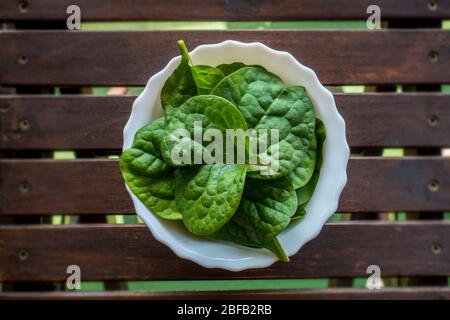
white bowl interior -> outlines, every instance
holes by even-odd
[[[279,235],[279,240],[288,256],[294,255],[307,242],[318,235],[323,225],[336,210],[341,192],[347,180],[346,169],[349,156],[349,150],[345,133],[345,122],[338,112],[332,94],[322,86],[314,72],[300,63],[289,53],[272,49],[260,43],[245,43],[229,40],[218,44],[202,45],[190,52],[193,64],[203,64],[215,66],[224,63],[240,62],[260,65],[278,76],[288,85],[300,85],[304,86],[313,102],[316,115],[323,121],[327,131],[327,136],[324,148],[324,159],[319,180],[313,195],[306,207],[307,214],[304,220],[292,224]],[[210,241],[194,236],[185,229],[181,222],[163,220],[152,214],[134,194],[127,188],[138,215],[147,225],[155,238],[168,246],[179,256],[210,268],[220,268],[236,271],[252,268],[267,267],[276,261],[275,257],[266,250],[243,247],[230,242],[220,241]],[[130,117],[124,129],[123,151],[131,146],[136,132],[153,119],[163,115],[160,99],[160,93],[165,81],[177,66],[180,60],[179,56],[172,59],[163,70],[151,77],[141,95],[135,100]]]

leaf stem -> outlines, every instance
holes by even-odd
[[[288,256],[285,253],[281,245],[278,240],[278,238],[275,238],[273,242],[274,242],[275,250],[276,248],[278,258],[282,261],[285,262],[289,262],[290,260]]]
[[[190,57],[189,52],[185,43],[183,40],[178,40],[177,42],[180,52],[182,56],[182,58],[187,59],[190,65],[192,65],[192,62]]]

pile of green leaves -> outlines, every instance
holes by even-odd
[[[248,66],[241,63],[224,64],[214,67],[203,65],[193,65],[184,42],[178,41],[182,61],[167,80],[161,92],[161,102],[166,116],[154,120],[139,130],[136,134],[132,147],[124,151],[120,158],[120,168],[127,185],[151,212],[164,219],[182,220],[187,229],[194,234],[205,238],[232,241],[245,246],[268,249],[284,262],[289,260],[277,239],[277,235],[293,221],[302,219],[305,214],[305,205],[312,196],[319,177],[322,160],[322,151],[325,138],[325,127],[315,115],[312,103],[303,86],[286,86],[280,78],[259,66]],[[186,166],[174,163],[169,156],[173,146],[168,134],[179,127],[192,132],[194,121],[202,121],[205,129],[214,128],[219,130],[234,129],[279,129],[279,170],[272,175],[263,175],[246,164],[228,164],[218,163]]]

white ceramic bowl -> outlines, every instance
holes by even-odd
[[[286,85],[301,85],[305,87],[313,103],[316,114],[326,125],[327,136],[324,148],[324,160],[316,189],[306,208],[307,215],[302,221],[292,224],[279,235],[279,240],[288,256],[294,255],[307,242],[317,236],[328,218],[336,211],[340,194],[347,180],[346,169],[349,156],[349,148],[346,140],[344,120],[337,111],[333,95],[322,86],[314,72],[300,63],[289,53],[272,49],[260,43],[245,43],[230,40],[216,44],[202,45],[193,50],[190,54],[194,65],[201,64],[215,66],[223,63],[242,62],[249,65],[261,65],[281,78]],[[155,238],[169,247],[179,256],[209,268],[220,268],[236,271],[253,268],[260,268],[269,266],[276,261],[275,257],[264,249],[249,248],[223,241],[210,241],[196,237],[187,231],[181,222],[163,220],[152,214],[134,194],[126,187],[134,203],[136,212],[147,225]],[[163,115],[160,99],[160,92],[166,80],[178,65],[181,56],[177,56],[171,60],[165,68],[151,77],[141,95],[135,100],[130,117],[124,129],[124,137],[123,150],[131,147],[136,132],[153,119]]]

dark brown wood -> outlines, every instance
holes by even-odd
[[[122,146],[122,130],[129,116],[135,96],[52,96],[0,96],[0,128],[2,139],[0,139],[0,149],[7,150],[32,149],[36,150],[83,149],[96,149],[119,150]],[[347,134],[350,147],[431,147],[443,147],[450,146],[450,107],[450,95],[440,94],[385,94],[335,94],[336,103],[347,124]],[[20,130],[19,122],[24,120],[28,121],[30,127],[26,130]]]
[[[239,40],[247,42],[260,41],[275,49],[289,51],[304,64],[315,70],[320,80],[325,84],[351,84],[450,83],[450,49],[450,31],[434,30],[358,31],[234,30],[226,31],[206,31],[90,32],[50,31],[13,31],[0,34],[1,57],[0,62],[0,85],[142,85],[146,83],[149,76],[162,69],[172,57],[178,55],[176,43],[177,39],[184,39],[190,48],[194,48],[201,44],[219,42],[229,39]],[[433,50],[439,55],[437,62],[429,56]]]
[[[410,29],[427,28],[433,28],[442,29],[442,22],[438,19],[421,20],[413,19],[403,19],[405,20],[390,21],[386,24],[391,28],[403,29],[406,28]],[[398,285],[419,286],[430,286],[447,285],[447,277],[409,277],[407,278],[396,279]],[[402,92],[441,92],[441,85],[417,84],[419,85],[406,85],[402,86]],[[433,219],[442,220],[443,214],[439,212],[427,212],[424,214],[421,212],[416,212],[414,213],[407,213],[407,219]],[[437,148],[434,149],[430,148],[423,148],[419,150],[413,149],[404,149],[404,155],[441,155],[441,149]],[[395,86],[391,86],[394,93],[396,90]],[[393,281],[393,279],[389,279],[388,281]]]
[[[415,94],[367,93],[365,94],[335,94],[335,100],[339,111],[346,121],[346,125],[348,142],[351,147],[396,147],[415,146],[419,147],[428,146],[445,147],[450,146],[450,112],[444,111],[446,105],[450,105],[450,95],[438,94]]]
[[[43,291],[56,290],[55,284],[46,282],[35,283],[20,282],[22,283],[9,283],[5,286],[3,290],[8,291]],[[49,87],[31,86],[25,87],[19,87],[15,88],[15,93],[20,95],[35,94],[54,94],[54,88]],[[51,216],[47,216],[43,218],[36,216],[14,216],[12,222],[15,224],[32,224],[47,223],[51,220]],[[25,157],[30,158],[35,158],[48,157],[45,153],[41,153],[35,151],[31,152],[25,152]],[[24,124],[28,124],[27,120],[23,120],[19,120],[20,127],[24,127]],[[3,140],[9,138],[5,135],[0,137]],[[2,111],[2,113],[8,109],[0,108]],[[0,120],[2,119],[2,115],[0,113]],[[3,123],[0,123],[0,127],[2,127]],[[21,26],[15,26],[19,29]],[[1,188],[0,191],[1,194]]]
[[[124,183],[116,160],[87,159],[62,161],[58,160],[5,160],[0,161],[1,187],[3,193],[1,214],[78,214],[135,213],[130,198],[124,187]],[[348,170],[349,177],[347,185],[343,192],[338,212],[409,211],[444,211],[450,209],[450,159],[435,157],[381,158],[373,157],[350,158]],[[429,182],[432,178],[438,180],[440,188],[436,191],[429,190]]]
[[[448,285],[448,277],[428,277],[426,278],[409,278],[409,285],[426,286],[431,286]],[[426,92],[439,92],[443,89],[438,85],[418,85],[416,86],[403,86],[403,91]],[[426,220],[430,219],[437,220],[441,220],[445,217],[443,212],[429,212],[425,211],[417,213],[417,218],[420,220]],[[430,20],[426,23],[419,21],[411,21],[410,23],[416,27],[441,28],[442,24],[440,20],[436,19],[437,20]],[[427,148],[425,149],[415,150],[414,154],[415,153],[422,156],[439,155],[443,154],[441,148]],[[406,151],[410,153],[413,153],[411,149]]]
[[[81,9],[83,21],[140,20],[173,21],[180,20],[184,21],[193,20],[270,21],[284,20],[349,19],[364,19],[368,16],[365,9],[374,2],[367,0],[354,1],[350,0],[329,0],[321,1],[319,6],[315,0],[283,0],[279,1],[265,0],[252,1],[248,0],[214,0],[210,1],[192,0],[168,0],[164,1],[152,0],[129,0],[125,2],[118,0],[109,0],[107,6],[100,0],[77,0],[77,4]],[[14,21],[31,20],[67,20],[66,8],[74,2],[67,0],[40,0],[28,1],[29,5],[20,11],[17,0],[3,0],[0,4],[0,20]],[[437,1],[438,5],[434,8],[429,6],[426,1],[416,0],[404,0],[400,1],[378,0],[376,3],[381,9],[383,19],[403,18],[450,18],[450,4],[446,1]]]
[[[449,222],[426,222],[329,224],[320,237],[306,246],[299,257],[294,258],[293,269],[284,264],[271,267],[268,275],[259,270],[230,275],[222,270],[207,270],[179,259],[150,237],[143,226],[15,226],[0,227],[0,281],[19,281],[14,288],[29,287],[28,281],[60,281],[65,279],[64,269],[70,259],[78,259],[88,271],[87,280],[143,279],[173,279],[238,278],[333,277],[365,276],[364,264],[371,264],[373,258],[381,260],[383,276],[438,276],[445,282],[449,272]],[[438,83],[450,82],[449,32],[388,33],[346,32],[228,32],[209,33],[205,32],[186,32],[184,37],[193,47],[206,41],[217,42],[227,38],[263,41],[274,47],[293,52],[301,61],[314,69],[325,84],[417,84],[429,88]],[[46,34],[0,34],[0,46],[7,49],[0,56],[0,85],[141,85],[174,55],[176,33],[96,33],[68,36],[50,32]],[[64,213],[116,213],[113,202],[121,199],[125,213],[133,213],[127,194],[111,186],[120,185],[117,170],[110,178],[97,161],[77,161],[70,164],[31,161],[27,163],[13,160],[0,163],[2,214],[31,214]],[[96,105],[96,113],[91,110],[92,104],[76,109],[77,100],[53,110],[55,100],[37,100],[45,107],[29,108],[29,101],[9,97],[0,100],[0,150],[17,150],[78,149],[77,154],[89,149],[117,150],[120,146],[120,133],[130,109],[122,96],[106,107]],[[343,195],[340,210],[351,211],[393,210],[427,210],[427,217],[449,208],[449,164],[447,159],[402,160],[356,159],[350,162],[350,183]],[[315,19],[365,19],[365,9],[372,1],[324,1],[319,9],[310,0],[288,1],[211,1],[200,10],[191,10],[201,4],[194,1],[156,2],[149,0],[130,0],[125,7],[120,1],[110,1],[107,9],[95,0],[80,0],[83,21],[106,20],[214,20],[292,20]],[[400,146],[407,147],[444,147],[449,145],[449,115],[442,105],[448,105],[448,97],[419,97],[420,102],[408,101],[412,97],[380,97],[380,101],[367,101],[365,96],[354,97],[342,95],[344,106],[341,112],[347,121],[350,146],[360,147]],[[0,299],[28,298],[81,299],[87,298],[194,299],[215,298],[324,299],[449,299],[449,287],[421,288],[396,288],[373,291],[358,289],[287,290],[178,293],[144,292],[68,293],[0,293]],[[68,1],[45,0],[19,1],[6,0],[0,3],[0,21],[22,21],[25,29],[32,20],[65,20]],[[391,2],[382,0],[377,3],[381,7],[383,19],[411,18],[422,19],[440,19],[450,17],[450,3],[438,1],[436,7],[419,0]],[[120,114],[107,122],[97,116],[103,107],[106,112]],[[32,120],[35,125],[24,131],[16,126],[23,119]],[[426,185],[432,179],[439,179],[439,190],[433,193]],[[101,193],[100,201],[109,202],[106,212],[92,196]],[[364,105],[358,113],[346,105]],[[172,262],[168,270],[158,270],[167,261]],[[431,51],[438,53],[437,62],[430,58]],[[116,49],[111,43],[118,43],[128,49]],[[122,56],[131,57],[131,63],[123,63]],[[113,162],[105,162],[110,169],[118,165]],[[431,118],[438,119],[438,126],[430,124]],[[320,51],[334,53],[324,58]],[[112,270],[103,270],[104,265],[113,265]],[[102,141],[108,134],[113,138],[109,141]],[[127,243],[134,238],[137,245]],[[11,99],[5,108],[2,102]],[[27,179],[12,178],[14,174]],[[19,196],[14,188],[18,184]],[[8,197],[4,203],[4,190]],[[88,203],[79,205],[86,198]],[[90,185],[86,191],[84,182]]]
[[[68,265],[76,264],[81,268],[83,280],[184,279],[292,278],[317,277],[365,277],[367,266],[374,264],[380,265],[382,276],[437,275],[449,275],[450,268],[450,222],[422,222],[359,222],[331,223],[326,225],[319,236],[304,246],[298,255],[292,256],[290,264],[279,262],[267,268],[235,272],[218,269],[206,269],[186,260],[176,257],[170,249],[153,239],[145,225],[130,225],[92,224],[78,225],[0,226],[0,281],[63,281],[67,278],[66,269]],[[443,249],[439,253],[433,252],[432,245],[439,242]],[[27,258],[23,260],[23,252],[27,253]]]
[[[284,300],[291,299],[307,300],[311,299],[316,300],[322,299],[329,300],[359,300],[363,299],[392,300],[437,300],[450,299],[450,287],[416,287],[400,288],[385,288],[378,290],[374,290],[355,288],[323,289],[296,289],[262,290],[210,291],[174,292],[130,291],[82,292],[14,292],[0,293],[0,300],[86,300],[90,299],[103,300],[155,299],[160,300],[187,300],[238,299],[273,300],[280,299]]]

